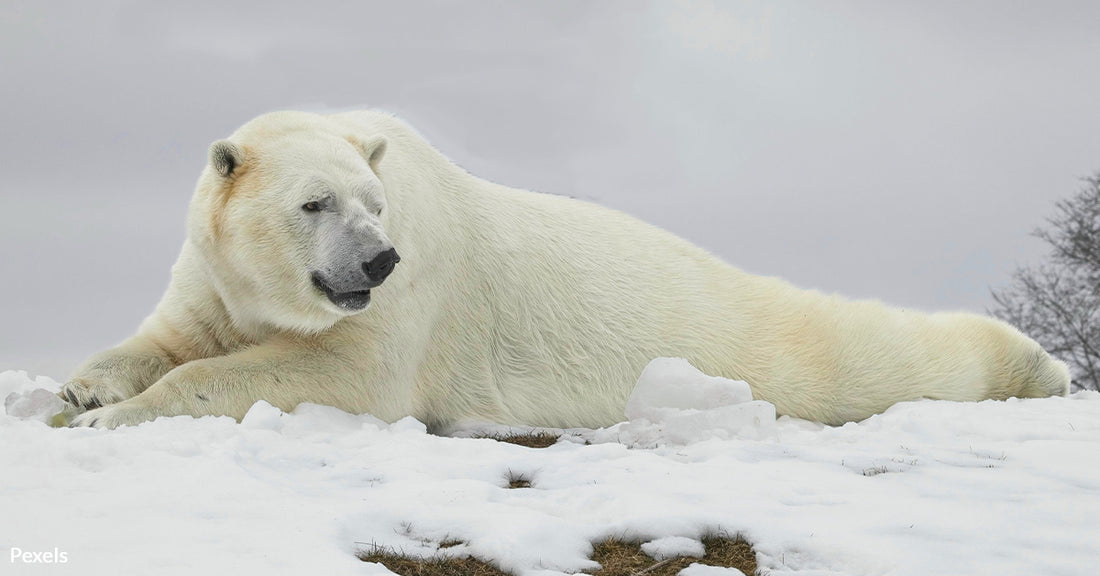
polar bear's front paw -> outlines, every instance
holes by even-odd
[[[132,426],[156,419],[159,415],[153,410],[136,403],[126,401],[87,411],[75,417],[69,427],[92,427],[113,429],[123,425]]]
[[[131,395],[121,387],[107,383],[90,381],[82,378],[75,378],[63,386],[58,395],[64,400],[76,406],[90,410],[117,403],[129,398]]]

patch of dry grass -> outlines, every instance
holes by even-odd
[[[530,479],[521,475],[512,475],[507,479],[509,480],[508,489],[518,489],[531,488],[532,484]]]
[[[364,562],[380,563],[393,572],[402,576],[511,576],[493,565],[478,559],[470,557],[464,558],[446,558],[422,559],[406,557],[386,548],[377,548],[373,550],[360,552],[359,557]],[[441,548],[446,547],[441,544]]]
[[[558,435],[542,432],[544,433],[524,434],[519,434],[503,436],[495,436],[489,437],[495,440],[502,442],[514,444],[531,448],[546,448],[555,444],[560,439]]]
[[[747,575],[755,574],[757,567],[754,553],[750,545],[740,538],[730,538],[719,536],[707,536],[702,541],[706,550],[704,558],[677,557],[658,562],[643,552],[640,543],[611,539],[596,545],[592,559],[600,563],[602,568],[592,573],[595,576],[674,576],[680,571],[694,563],[737,568]]]
[[[757,567],[754,553],[750,545],[742,539],[719,536],[710,536],[703,539],[705,554],[704,558],[677,557],[658,562],[643,552],[640,543],[610,539],[595,545],[592,559],[601,564],[602,568],[594,572],[593,576],[674,576],[681,570],[694,563],[737,568],[747,575],[755,575]],[[511,576],[492,564],[475,558],[454,558],[418,559],[406,557],[386,548],[375,548],[374,550],[361,552],[358,557],[363,561],[380,563],[400,576]],[[452,547],[462,543],[458,541],[448,541],[440,544],[440,548]]]

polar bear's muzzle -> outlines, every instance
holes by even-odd
[[[312,271],[311,282],[319,290],[334,304],[343,309],[355,311],[366,308],[370,302],[370,291],[381,284],[393,271],[400,258],[395,249],[391,248],[380,253],[371,260],[360,265],[358,270],[333,277],[320,271]]]
[[[311,279],[314,286],[323,292],[328,299],[334,304],[343,309],[350,310],[360,310],[366,307],[370,302],[370,289],[368,288],[357,290],[338,290],[329,283],[320,272],[315,271],[311,275]]]

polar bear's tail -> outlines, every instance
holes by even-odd
[[[1035,375],[1033,386],[1040,396],[1064,396],[1068,394],[1071,377],[1068,366],[1062,361],[1053,358],[1044,351],[1040,351],[1038,355],[1042,358],[1036,360]]]
[[[985,316],[971,316],[985,335],[971,340],[977,347],[977,352],[992,362],[987,365],[985,398],[1003,399],[1011,397],[1024,398],[1040,398],[1052,396],[1064,396],[1068,394],[1070,383],[1070,371],[1065,363],[1050,356],[1040,344],[1013,326],[1001,320]]]
[[[1009,395],[1025,398],[1038,398],[1052,396],[1064,396],[1068,394],[1071,377],[1068,367],[1065,363],[1050,356],[1047,352],[1037,346],[1021,359],[1021,364],[1014,373],[1010,387],[1013,393]]]

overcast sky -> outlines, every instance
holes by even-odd
[[[1036,262],[1044,250],[1029,233],[1050,214],[1053,202],[1080,189],[1079,179],[1100,168],[1100,2],[640,2],[636,1],[428,2],[26,2],[0,1],[0,164],[3,224],[0,228],[0,369],[23,368],[63,379],[83,356],[127,337],[158,301],[183,238],[186,206],[210,144],[261,112],[379,107],[405,118],[447,155],[474,174],[515,187],[570,195],[615,207],[689,238],[746,271],[783,277],[800,286],[923,309],[985,309],[990,286],[1004,285],[1017,262]]]

